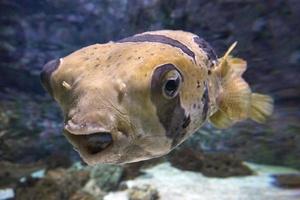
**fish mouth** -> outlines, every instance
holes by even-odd
[[[124,151],[129,145],[133,138],[129,133],[129,129],[128,129],[117,122],[115,124],[103,125],[100,121],[97,123],[89,121],[68,119],[65,123],[64,130],[64,134],[68,141],[72,144],[74,148],[80,155],[80,156],[87,164],[92,165],[100,163],[104,163],[117,164],[121,162],[120,160],[122,155]]]
[[[98,154],[108,150],[109,149],[113,146],[114,141],[111,132],[98,132],[86,134],[73,134],[67,131],[65,131],[65,135],[79,153],[83,155],[83,156],[86,155],[90,156]]]

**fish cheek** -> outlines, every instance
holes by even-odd
[[[171,70],[177,70],[173,64],[166,64],[156,68],[153,73],[151,83],[151,100],[156,108],[156,113],[158,117],[160,122],[164,128],[166,137],[172,140],[172,148],[181,142],[187,132],[186,128],[189,126],[191,120],[189,115],[187,115],[181,103],[179,94],[175,96],[175,97],[171,99],[167,99],[163,96],[162,91],[162,85],[163,87],[162,78],[165,73]]]
[[[59,67],[60,63],[60,59],[55,59],[50,61],[44,65],[40,75],[40,79],[43,86],[50,95],[53,96],[53,89],[50,84],[51,78],[52,73]]]

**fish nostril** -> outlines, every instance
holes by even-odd
[[[95,154],[100,152],[105,149],[111,144],[112,144],[113,140],[111,133],[105,132],[97,132],[99,133],[95,133],[84,136],[86,138],[85,145],[86,143],[86,148],[87,152],[91,154]]]

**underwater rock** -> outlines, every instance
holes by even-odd
[[[140,161],[142,162],[131,163],[123,165],[124,169],[124,174],[123,178],[129,180],[127,179],[132,179],[140,175],[141,175],[141,169],[143,168],[144,162],[145,161]]]
[[[69,200],[98,200],[102,198],[96,198],[92,195],[86,192],[80,191],[76,191],[78,192],[74,192],[76,193],[72,195]]]
[[[89,177],[88,171],[69,171],[65,169],[60,168],[60,169],[51,170],[47,172],[45,178],[39,180],[33,181],[29,181],[32,183],[28,185],[28,182],[22,183],[16,188],[16,199],[25,200],[38,200],[43,199],[48,200],[65,199],[69,199],[76,192],[82,188],[87,181]]]
[[[274,184],[280,187],[285,188],[300,188],[300,174],[277,174],[279,175],[274,175],[275,180]]]
[[[58,157],[54,155],[67,155],[68,158],[63,160],[65,162],[73,158],[71,152],[75,152],[70,145],[66,145],[66,141],[61,133],[61,125],[56,121],[61,119],[61,115],[60,115],[56,105],[50,102],[52,101],[46,97],[35,96],[21,92],[11,90],[7,90],[5,93],[0,92],[0,110],[1,114],[0,119],[0,157],[4,160],[16,163],[33,163],[37,161],[47,161],[49,156]],[[59,163],[55,164],[54,163],[55,158],[50,161],[53,167]]]
[[[157,189],[150,185],[142,185],[138,186],[135,186],[129,189],[128,192],[129,200],[157,200],[159,199],[159,195]]]
[[[109,191],[117,189],[122,178],[123,173],[123,169],[121,166],[115,165],[103,164],[99,164],[101,165],[95,165],[95,166],[91,168],[90,177],[91,179],[95,181],[95,185],[96,185],[104,191]]]
[[[299,119],[299,111],[291,106],[275,106],[275,111],[269,122],[266,124],[258,124],[248,121],[236,124],[236,125],[226,130],[218,130],[210,126],[206,126],[199,130],[188,140],[180,146],[185,146],[198,151],[221,152],[231,155],[233,155],[245,161],[263,164],[274,165],[282,165],[300,169],[300,161],[299,157],[300,153],[300,135],[298,134],[300,130]],[[285,95],[287,98],[293,94],[300,97],[300,87],[299,90],[287,90]]]
[[[204,175],[210,177],[222,177],[241,176],[245,176],[250,175],[253,173],[251,169],[245,165],[244,165],[242,161],[232,155],[220,152],[204,152],[196,151],[190,148],[179,148],[169,155],[169,160],[172,165],[180,169],[185,170],[200,172]]]
[[[103,199],[106,200],[158,200],[160,199],[158,191],[153,185],[149,184],[140,184],[132,186],[129,189],[122,191],[109,192]],[[169,198],[172,199],[174,198]]]
[[[106,192],[102,190],[99,186],[100,185],[97,185],[95,180],[93,179],[92,179],[88,181],[84,187],[83,186],[82,192],[86,193],[97,199],[102,199],[103,197],[106,193]]]
[[[72,162],[69,155],[65,152],[59,152],[61,153],[55,152],[50,155],[50,156],[46,158],[45,162],[47,166],[47,169],[54,169],[59,167],[66,168],[70,167],[72,164]]]
[[[20,178],[28,176],[33,172],[38,170],[44,168],[44,164],[43,164],[40,162],[28,164],[19,164],[6,161],[1,161],[0,164],[0,187],[14,186],[18,181]]]

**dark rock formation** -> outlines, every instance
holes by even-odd
[[[300,174],[282,174],[280,175],[275,175],[273,176],[275,180],[274,184],[280,187],[285,188],[300,188]]]
[[[115,190],[118,188],[120,182],[123,175],[123,169],[121,166],[113,165],[100,164],[95,166],[91,169],[90,177],[95,181],[95,185],[100,188],[101,188],[101,190],[108,192],[108,191]]]
[[[70,172],[64,169],[57,169],[48,171],[46,177],[42,179],[34,181],[28,181],[31,183],[26,182],[19,185],[16,190],[16,199],[25,200],[36,200],[45,199],[49,200],[64,199],[68,199],[74,195],[78,191],[82,188],[87,181],[89,177],[89,173],[85,171],[76,171]]]
[[[15,186],[19,180],[23,177],[27,177],[28,176],[33,172],[45,167],[45,165],[40,162],[39,163],[25,164],[19,164],[13,163],[6,161],[1,161],[0,164],[0,188],[12,187],[16,187]]]
[[[217,152],[210,153],[206,152],[201,152],[188,148],[179,148],[169,155],[169,160],[173,166],[183,170],[187,170],[200,172],[204,175],[210,177],[222,177],[241,176],[252,175],[252,170],[242,163],[242,161],[233,156],[229,154]]]

